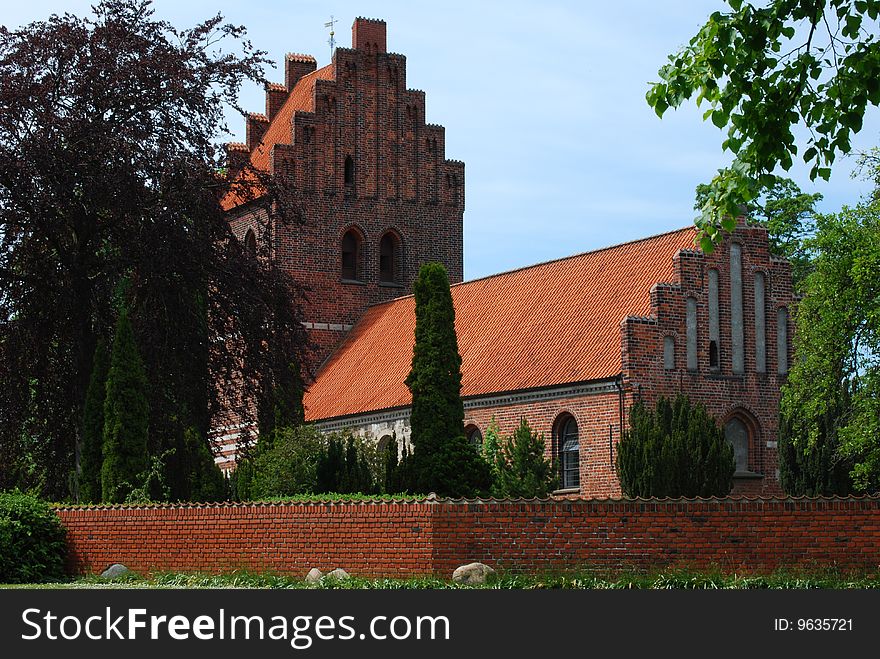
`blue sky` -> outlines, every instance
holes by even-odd
[[[251,41],[281,64],[286,51],[313,54],[321,66],[329,61],[328,30],[323,26],[331,14],[337,17],[336,36],[339,46],[350,46],[352,20],[359,15],[388,21],[388,50],[407,55],[408,86],[426,91],[428,121],[446,126],[447,157],[466,162],[465,276],[469,279],[685,226],[693,221],[694,188],[730,160],[721,150],[722,132],[703,120],[693,103],[658,120],[643,98],[668,54],[686,44],[711,12],[724,6],[721,0],[598,2],[593,1],[485,2],[450,0],[441,4],[391,1],[155,0],[156,14],[184,28],[220,11],[230,22],[246,25]],[[822,210],[831,211],[856,200],[870,188],[867,183],[851,179],[852,160],[839,160],[830,182],[811,183],[803,166],[789,173],[805,190],[825,194]],[[5,6],[0,21],[10,28],[58,12],[88,13],[89,0],[34,0]],[[853,145],[863,149],[878,143],[880,121],[873,110]],[[242,100],[247,109],[263,111],[263,90],[254,86],[244,90]],[[243,141],[244,121],[234,116],[230,122],[234,140]],[[281,82],[283,75],[278,71],[268,77]]]

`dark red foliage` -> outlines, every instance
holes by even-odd
[[[185,31],[153,18],[149,1],[105,0],[89,18],[56,15],[16,30],[0,28],[0,437],[0,485],[39,485],[45,495],[57,499],[68,497],[92,355],[98,336],[109,338],[117,311],[128,307],[151,384],[151,451],[180,447],[185,427],[195,427],[205,435],[212,425],[255,421],[256,411],[296,374],[306,343],[298,312],[301,291],[267,257],[271,236],[255,259],[232,234],[219,203],[230,184],[219,139],[226,133],[223,109],[237,106],[236,97],[244,80],[263,82],[264,53],[251,48],[243,28],[224,24],[219,15]],[[247,179],[254,188],[252,205],[264,207],[267,227],[299,219],[297,199],[257,170]],[[180,480],[182,451],[168,465],[173,495],[185,497],[187,484]]]

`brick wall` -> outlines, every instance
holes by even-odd
[[[337,503],[177,505],[130,508],[62,508],[57,511],[68,532],[71,573],[98,573],[115,561],[141,572],[160,570],[219,572],[246,570],[304,576],[308,569],[342,567],[357,576],[405,576],[432,574],[448,577],[456,566],[476,559],[505,571],[533,573],[581,568],[655,570],[678,568],[708,568],[740,573],[766,573],[778,568],[803,569],[834,566],[845,571],[876,571],[880,562],[880,498],[846,499],[729,499],[707,500],[446,501],[414,503]]]
[[[431,564],[431,507],[419,504],[396,503],[392,504],[321,504],[173,505],[169,506],[59,509],[58,514],[68,533],[69,568],[72,573],[99,573],[112,563],[119,562],[138,572],[157,571],[200,571],[218,573],[244,570],[304,576],[312,566],[325,570],[341,566],[354,574],[401,576],[424,573]]]

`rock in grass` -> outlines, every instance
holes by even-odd
[[[323,576],[323,574],[320,569],[316,568],[312,568],[308,573],[305,578],[305,583],[312,585],[317,585],[320,581]]]
[[[496,574],[492,568],[480,562],[474,562],[469,564],[460,566],[453,571],[453,582],[466,585],[482,585],[486,583]]]
[[[327,574],[328,578],[339,580],[346,580],[350,578],[350,576],[344,569],[340,568],[336,568]]]
[[[124,565],[118,563],[110,566],[101,574],[101,578],[113,579],[133,574],[131,570]]]

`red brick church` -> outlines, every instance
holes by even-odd
[[[632,404],[682,392],[702,403],[723,423],[737,460],[734,493],[779,493],[776,453],[778,394],[790,361],[789,314],[792,298],[789,264],[770,255],[766,230],[741,224],[711,255],[694,248],[693,227],[463,283],[464,163],[445,158],[444,127],[425,123],[425,93],[406,87],[406,57],[386,51],[386,23],[358,17],[352,27],[352,48],[337,48],[332,63],[319,69],[311,56],[287,55],[284,83],[266,87],[266,113],[248,116],[246,144],[230,145],[230,153],[268,171],[282,174],[303,198],[304,221],[301,225],[272,227],[273,255],[311,289],[305,310],[306,326],[317,346],[316,375],[304,398],[307,420],[328,431],[350,428],[386,443],[393,434],[407,440],[410,397],[404,381],[410,369],[415,321],[412,285],[421,263],[437,260],[446,266],[451,280],[463,377],[466,433],[477,444],[493,417],[506,434],[524,417],[547,438],[547,449],[560,461],[562,490],[596,498],[621,495],[614,470],[615,450]],[[230,222],[241,241],[252,242],[263,224],[249,204],[229,203]],[[235,432],[228,434],[222,460],[232,464]]]

